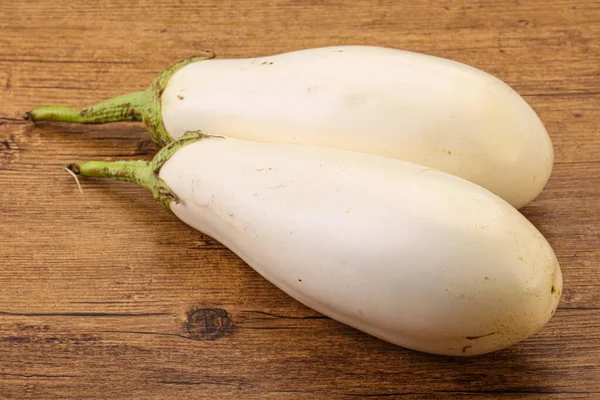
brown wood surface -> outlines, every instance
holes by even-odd
[[[208,399],[237,398],[302,399],[372,398],[583,399],[600,398],[600,2],[596,0],[419,1],[247,1],[20,1],[0,0],[0,399]],[[157,71],[209,47],[221,58],[266,55],[295,49],[338,44],[369,44],[395,47],[451,58],[483,69],[505,80],[527,99],[546,124],[555,146],[555,170],[541,197],[522,211],[546,236],[557,253],[564,276],[564,296],[554,319],[538,334],[517,346],[485,356],[458,359],[424,354],[393,346],[322,316],[296,302],[263,279],[220,244],[196,232],[160,208],[146,191],[126,183],[84,180],[82,195],[62,166],[75,160],[152,158],[155,149],[140,124],[89,126],[34,124],[21,120],[25,111],[37,105],[56,104],[78,106],[147,87]]]

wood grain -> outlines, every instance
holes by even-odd
[[[600,39],[600,2],[579,0],[505,1],[486,0],[397,2],[392,0],[322,1],[277,0],[203,1],[28,1],[1,0],[0,5],[0,293],[0,399],[197,399],[201,398],[330,399],[342,398],[463,399],[600,399]],[[547,327],[526,342],[490,355],[460,359],[423,354],[393,346],[317,314],[277,290],[217,242],[192,230],[160,208],[144,190],[124,183],[84,180],[82,195],[62,167],[65,163],[89,159],[150,159],[156,151],[142,128],[135,124],[102,126],[34,125],[22,120],[23,113],[36,105],[55,104],[79,106],[119,94],[144,89],[159,70],[209,47],[220,57],[257,56],[303,48],[338,44],[368,44],[396,47],[455,59],[491,72],[513,86],[538,112],[553,138],[556,160],[553,176],[540,198],[522,211],[547,236],[561,262],[565,287],[560,308]]]

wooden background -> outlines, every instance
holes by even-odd
[[[0,0],[0,399],[184,399],[260,398],[277,399],[400,398],[405,399],[462,398],[600,399],[600,3],[596,0],[496,1],[456,0],[258,1],[20,1]],[[396,347],[323,317],[286,296],[215,241],[192,230],[160,208],[146,191],[126,183],[84,180],[82,195],[62,166],[80,159],[150,159],[155,151],[141,125],[79,126],[34,124],[21,120],[24,112],[37,105],[54,104],[80,106],[127,92],[145,89],[157,71],[209,47],[221,58],[266,55],[303,48],[341,44],[369,44],[395,47],[451,58],[483,69],[505,80],[527,99],[545,123],[555,144],[556,162],[553,177],[539,199],[523,210],[554,246],[564,274],[564,295],[556,316],[539,334],[512,348],[485,356],[458,359],[424,354]]]

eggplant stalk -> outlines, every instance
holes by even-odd
[[[163,71],[155,77],[151,85],[146,91],[135,92],[110,99],[79,109],[60,106],[45,106],[34,108],[26,114],[26,118],[35,122],[40,122],[44,121],[89,124],[99,124],[124,121],[143,121],[154,142],[161,147],[170,143],[174,140],[167,132],[162,121],[161,96],[169,80],[174,73],[186,65],[215,57],[212,51],[206,50],[206,55],[192,57],[184,60]]]
[[[97,178],[105,178],[136,183],[140,186],[151,191],[156,201],[169,211],[171,211],[170,204],[172,201],[178,203],[179,199],[168,186],[159,176],[160,170],[167,160],[176,152],[183,147],[189,144],[208,136],[198,132],[188,132],[180,139],[167,145],[159,151],[152,161],[149,162],[141,160],[119,161],[108,162],[104,161],[93,161],[79,162],[67,165],[66,168],[78,175]]]

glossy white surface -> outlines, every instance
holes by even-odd
[[[484,189],[463,179],[415,164],[362,153],[315,147],[258,143],[234,139],[206,138],[180,149],[162,168],[159,175],[182,201],[170,207],[184,222],[222,242],[268,280],[304,304],[339,321],[401,346],[433,353],[455,355],[474,355],[501,349],[528,337],[544,326],[556,309],[562,289],[562,278],[557,260],[549,244],[531,223],[506,202]]]
[[[211,59],[187,65],[173,75],[162,96],[162,114],[166,129],[176,139],[189,130],[201,130],[206,133],[264,142],[312,145],[366,152],[410,161],[454,174],[483,186],[520,208],[538,195],[550,176],[553,162],[552,144],[544,126],[532,108],[509,86],[485,72],[457,62],[422,54],[387,48],[360,46],[344,46],[312,49],[253,59]]]

